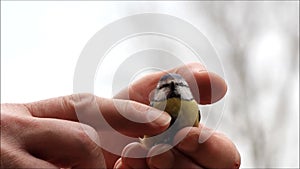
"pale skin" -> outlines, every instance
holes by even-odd
[[[181,168],[238,168],[240,164],[240,156],[237,149],[230,139],[220,133],[214,132],[208,140],[203,143],[198,143],[198,138],[204,126],[185,128],[179,131],[173,140],[181,138],[181,135],[188,131],[188,135],[171,149],[159,155],[147,158],[132,158],[124,157],[136,152],[150,155],[157,151],[162,150],[168,145],[158,145],[148,150],[142,147],[140,143],[136,142],[134,143],[126,142],[126,140],[120,141],[116,144],[113,133],[110,137],[102,138],[97,136],[99,132],[107,130],[103,127],[93,128],[93,124],[83,124],[79,123],[74,106],[74,98],[93,99],[99,106],[104,117],[113,128],[121,133],[133,137],[141,137],[144,135],[153,135],[161,133],[168,128],[170,120],[170,116],[165,112],[152,122],[144,123],[139,123],[131,121],[121,115],[128,114],[143,118],[149,109],[156,111],[154,108],[149,107],[149,101],[148,97],[150,93],[155,87],[159,79],[164,73],[161,72],[148,75],[137,81],[126,89],[122,91],[112,99],[101,98],[88,94],[75,94],[31,103],[21,104],[1,104],[1,168],[57,168],[61,167],[68,168]],[[207,72],[203,66],[197,63],[186,65],[169,71],[180,74],[189,82],[192,77],[188,75],[187,71],[191,71],[198,84],[200,96],[199,104],[209,104],[220,100],[225,94],[227,89],[225,81],[216,74]],[[84,128],[94,139],[98,139],[103,142],[113,140],[124,156],[122,157],[113,154],[101,148],[81,129]],[[124,109],[120,112],[112,103],[117,100],[138,107],[139,111]],[[128,91],[131,100],[126,100]],[[89,115],[89,110],[80,112]],[[213,96],[209,89],[214,89]]]

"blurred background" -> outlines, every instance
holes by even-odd
[[[42,2],[29,1],[25,2],[19,2],[1,1],[1,103],[8,102],[29,102],[73,93],[73,78],[75,66],[80,53],[87,42],[95,33],[109,23],[126,16],[148,12],[154,12],[172,15],[182,19],[192,24],[200,30],[210,41],[214,45],[222,63],[226,80],[228,84],[228,92],[226,96],[226,104],[221,122],[217,130],[225,133],[234,141],[240,152],[242,159],[241,168],[269,168],[274,167],[299,168],[299,1],[281,2],[185,2],[63,2],[46,1]],[[112,93],[98,93],[104,97],[110,97]],[[104,88],[108,86],[105,80],[100,82]]]

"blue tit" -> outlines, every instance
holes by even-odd
[[[173,139],[176,133],[181,129],[185,127],[191,126],[198,127],[201,117],[197,102],[194,99],[188,84],[183,77],[177,74],[167,74],[162,76],[158,83],[153,96],[150,101],[150,106],[163,111],[167,112],[171,117],[171,122],[169,128],[161,134],[154,136],[149,136],[145,135],[140,141],[147,149],[157,144],[163,143],[166,144],[172,144]]]

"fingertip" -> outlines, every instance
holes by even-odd
[[[147,168],[147,166],[145,158],[147,154],[147,150],[141,144],[137,142],[136,142],[128,144],[123,150],[122,153],[122,162],[123,164],[132,168],[138,168],[136,169],[143,168]]]
[[[224,97],[227,91],[227,87],[226,83],[224,79],[218,75],[212,72],[204,71],[199,71],[201,72],[194,73],[195,79],[196,79],[199,91],[200,104],[209,104],[214,103],[218,101]]]
[[[122,155],[121,156],[126,158],[129,157],[135,158],[146,157],[147,151],[147,150],[141,143],[137,142],[132,142],[134,143],[131,143],[125,146],[122,152]]]
[[[158,129],[157,131],[155,130],[151,130],[152,132],[156,132],[154,133],[150,133],[155,135],[160,133],[167,129],[169,126],[172,118],[171,117],[167,112],[155,109],[156,108],[151,108],[150,111],[147,111],[146,116],[148,120],[153,126],[153,127]],[[147,132],[146,134],[148,134]]]

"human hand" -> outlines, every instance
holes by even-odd
[[[135,123],[123,117],[119,113],[124,115],[128,114],[141,118],[146,118],[144,112],[148,111],[150,107],[133,101],[114,100],[134,105],[128,107],[139,107],[139,111],[128,109],[123,109],[124,112],[118,112],[114,106],[113,100],[96,97],[88,94],[81,94],[68,96],[26,104],[1,104],[1,167],[25,167],[29,168],[70,167],[77,168],[90,167],[104,168],[104,163],[103,154],[108,168],[114,164],[118,156],[102,149],[103,156],[101,150],[90,138],[91,136],[95,140],[99,139],[94,129],[89,126],[78,123],[78,119],[75,110],[76,104],[80,105],[81,115],[88,117],[87,124],[94,126],[97,121],[93,121],[94,117],[97,112],[95,109],[100,108],[105,118],[113,128],[122,133],[128,135],[135,137],[143,136],[144,134],[153,135],[160,133],[168,127],[170,119],[168,115],[164,115],[150,123]],[[187,65],[197,77],[197,79],[202,79],[198,83],[201,95],[200,103],[204,104],[217,101],[225,95],[226,87],[224,89],[223,80],[212,74],[213,79],[207,79],[208,74],[204,72],[200,73],[198,71],[202,69],[201,65],[195,64]],[[125,98],[126,93],[129,93],[131,99],[142,103],[149,104],[148,95],[150,91],[154,88],[162,73],[156,73],[140,80],[128,88],[128,91],[122,91],[116,98]],[[112,131],[110,137],[100,138],[101,142],[111,142],[113,140],[118,150],[122,149],[126,144],[130,143],[129,140],[116,140]],[[184,66],[170,71],[181,74],[189,81]],[[210,93],[210,90],[201,90],[209,87],[214,88],[214,91],[220,91],[215,95]],[[97,132],[105,129],[98,125]],[[99,106],[91,107],[91,102],[94,102]]]
[[[100,109],[102,114],[110,125],[115,129],[121,133],[135,137],[139,137],[145,133],[153,134],[161,132],[167,128],[171,118],[164,112],[158,111],[148,106],[132,101],[99,98],[89,94],[75,94],[73,95],[56,98],[25,104],[1,104],[1,168],[56,168],[60,167],[67,168],[106,168],[105,163],[109,166],[115,162],[115,158],[110,158],[105,152],[103,156],[102,149],[95,143],[101,141],[97,132],[107,130],[99,124],[97,129],[92,128],[97,122],[95,117]],[[140,120],[145,121],[146,115],[145,111],[151,110],[160,114],[159,118],[152,122],[142,124],[130,121],[120,114],[130,114],[140,118]],[[129,104],[139,108],[139,112],[130,107],[117,110],[114,103]],[[78,115],[87,117],[86,122],[91,122],[86,124],[79,123]]]
[[[240,164],[240,155],[234,144],[224,135],[213,131],[201,125],[198,127],[188,127],[181,130],[177,133],[174,139],[174,143],[179,143],[170,149],[171,145],[161,144],[155,146],[148,150],[139,143],[138,142],[129,144],[124,148],[121,158],[115,163],[115,168],[197,168],[239,168]],[[193,63],[186,66],[171,70],[169,72],[180,74],[190,83],[194,77],[197,82],[199,93],[202,97],[197,101],[201,104],[208,104],[216,102],[225,95],[227,89],[225,81],[215,74],[207,72],[201,64],[197,64]],[[127,90],[121,92],[117,97],[120,98],[124,98],[128,93],[132,96],[131,99],[145,104],[149,104],[148,95],[154,89],[156,84],[163,74],[162,72],[146,76],[138,81]],[[199,143],[199,137],[204,140],[207,135],[211,136],[203,143]],[[132,157],[137,156],[137,154],[149,158],[129,158]],[[193,95],[196,91],[192,89]],[[187,72],[193,72],[191,74]],[[184,139],[179,139],[184,137]]]
[[[203,126],[197,127],[188,127],[181,130],[176,135],[174,140],[184,137],[186,137],[173,147],[170,145],[163,144],[159,144],[153,147],[148,151],[141,143],[137,142],[129,144],[124,148],[122,157],[116,162],[115,167],[116,168],[132,169],[139,168],[172,169],[170,168],[182,169],[191,168],[189,169],[214,168],[239,168],[240,164],[240,156],[238,151],[233,143],[223,134],[214,132],[204,143],[198,143],[199,137],[206,132],[210,134],[211,131]],[[138,155],[147,157],[149,158],[130,158]]]

